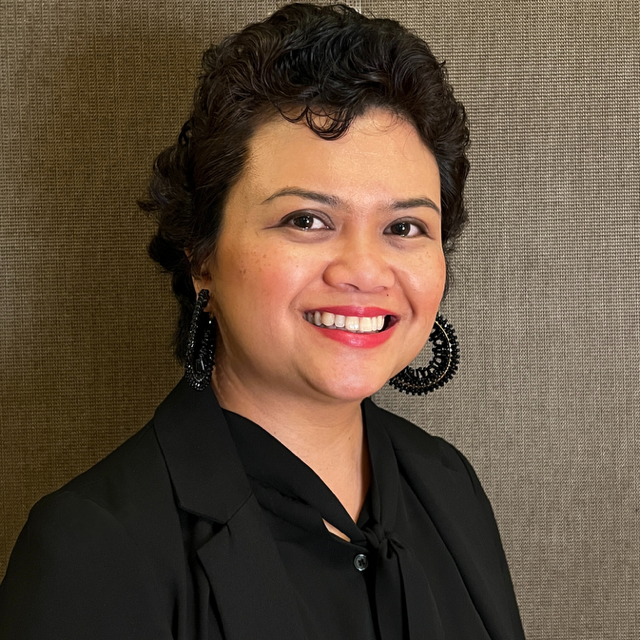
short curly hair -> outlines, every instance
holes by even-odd
[[[372,108],[386,108],[412,124],[437,161],[441,180],[442,236],[445,255],[449,254],[467,219],[463,191],[469,167],[466,152],[469,137],[464,106],[455,99],[443,65],[437,61],[426,43],[394,20],[370,18],[343,4],[324,6],[296,3],[284,6],[263,21],[249,26],[205,51],[191,115],[175,142],[156,158],[147,198],[138,204],[157,221],[157,231],[149,245],[149,256],[172,275],[172,288],[181,308],[173,343],[178,360],[184,361],[190,320],[196,300],[192,277],[214,250],[229,189],[241,175],[252,136],[260,125],[279,115],[293,122],[303,122],[322,139],[337,139],[347,131],[353,120]]]

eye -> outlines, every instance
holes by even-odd
[[[422,235],[426,235],[426,231],[424,225],[411,221],[404,220],[406,221],[399,221],[395,222],[385,229],[385,234],[406,237],[414,237]]]
[[[329,224],[315,214],[307,213],[298,213],[292,215],[285,219],[284,225],[289,226],[293,226],[302,230],[305,231],[325,230],[330,228]]]

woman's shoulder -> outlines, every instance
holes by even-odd
[[[393,444],[395,451],[403,456],[420,458],[424,462],[439,464],[451,470],[472,474],[475,479],[475,473],[466,457],[452,444],[441,437],[433,435],[410,421],[375,404],[372,400],[368,399],[364,407],[370,420],[372,417],[384,426]]]
[[[462,549],[483,547],[487,558],[493,558],[499,564],[503,563],[503,551],[492,507],[473,467],[461,451],[441,437],[431,435],[406,419],[378,407],[372,403],[368,410],[383,424],[393,445],[400,472],[450,544],[459,544],[463,556]],[[487,571],[492,569],[488,562]]]
[[[57,490],[41,498],[31,510],[26,527],[31,531],[45,531],[52,537],[84,540],[107,538],[114,541],[119,537],[127,539],[146,553],[152,552],[151,546],[163,536],[159,532],[171,531],[170,521],[175,520],[175,533],[179,536],[178,518],[170,480],[155,433],[153,420],[104,458]]]
[[[508,568],[492,507],[472,466],[462,452],[442,438],[431,435],[408,420],[383,409],[370,402],[364,409],[384,427],[392,443],[400,472],[428,514],[469,584],[473,586],[477,599],[494,608],[497,602],[505,630],[510,629],[504,637],[522,637],[521,626]]]
[[[138,503],[154,502],[168,489],[170,494],[170,485],[160,449],[154,431],[154,423],[151,421],[109,454],[91,467],[68,482],[58,490],[44,497],[41,502],[51,503],[72,499],[92,501],[109,512],[124,517],[134,503],[139,507],[144,505]]]
[[[56,491],[41,498],[32,509],[11,555],[4,580],[0,585],[0,637],[41,637],[44,629],[50,638],[75,638],[86,621],[99,622],[100,630],[94,637],[168,637],[164,631],[170,623],[166,612],[171,610],[171,586],[179,581],[183,545],[178,516],[172,496],[171,487],[154,434],[153,423],[149,423],[109,455]],[[22,615],[13,615],[14,610],[22,610]],[[23,614],[28,602],[29,616]],[[116,607],[121,616],[112,615]]]

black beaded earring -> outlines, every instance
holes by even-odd
[[[205,390],[211,383],[211,376],[213,368],[216,342],[216,323],[204,309],[209,301],[210,293],[204,289],[199,292],[192,316],[188,338],[185,368],[185,376],[192,387],[199,391]]]
[[[433,345],[434,356],[426,367],[419,367],[415,369],[408,366],[390,380],[389,384],[402,392],[413,395],[422,395],[439,388],[449,381],[457,371],[459,360],[458,340],[452,325],[438,312],[429,340]]]

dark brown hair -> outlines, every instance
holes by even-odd
[[[156,159],[147,199],[139,205],[154,216],[159,227],[149,246],[149,255],[172,275],[172,286],[181,308],[174,341],[177,358],[184,360],[189,323],[196,299],[191,277],[214,250],[228,191],[242,172],[251,138],[258,125],[275,116],[306,123],[317,135],[330,140],[341,137],[354,119],[374,107],[386,108],[413,124],[424,143],[436,157],[441,179],[442,236],[445,255],[449,254],[466,221],[463,190],[469,167],[465,152],[469,140],[464,107],[455,99],[444,68],[433,55],[425,42],[393,20],[369,18],[344,5],[319,6],[299,3],[284,6],[262,22],[249,26],[205,51],[191,116],[185,123],[176,143],[163,151]]]

